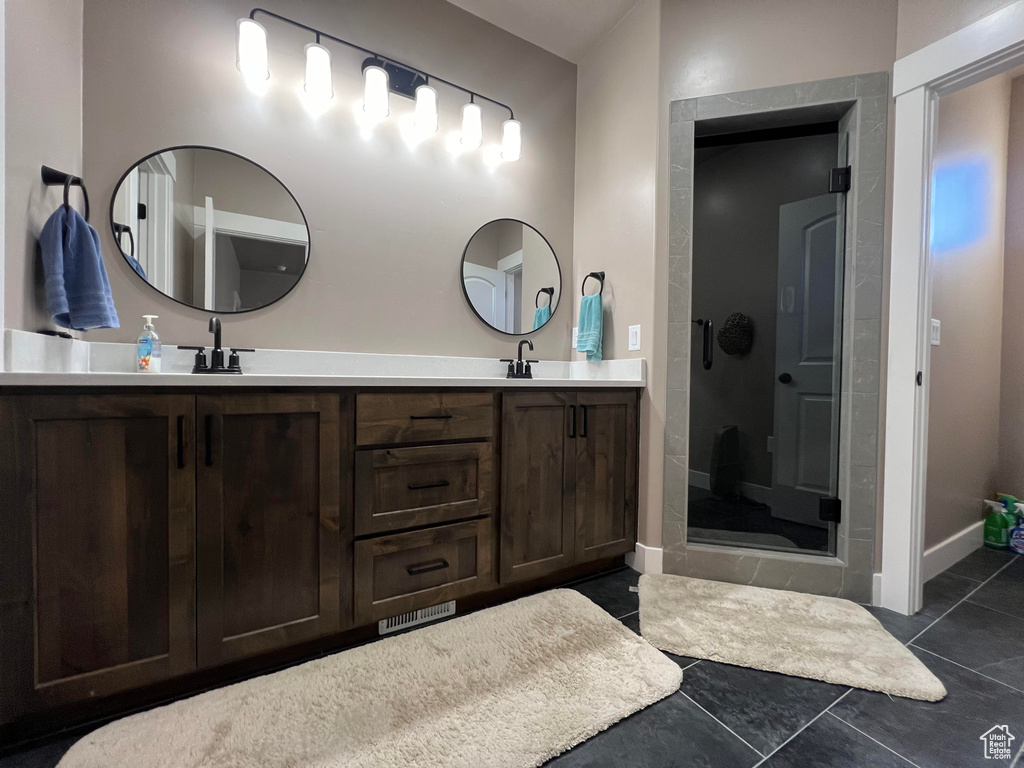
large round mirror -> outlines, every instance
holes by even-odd
[[[494,329],[512,335],[527,334],[545,325],[556,311],[561,291],[561,279],[558,261],[548,241],[533,227],[515,219],[498,219],[485,224],[472,237],[464,250],[462,262],[462,283],[467,300],[477,316]]]
[[[278,300],[292,289],[305,271],[309,252],[309,230],[298,203],[286,187],[266,169],[232,152],[200,146],[187,146],[161,150],[142,159],[124,174],[117,186],[111,204],[111,224],[115,239],[130,267],[148,284],[176,301],[198,309],[221,313],[243,312],[261,308]]]

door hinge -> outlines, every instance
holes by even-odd
[[[146,204],[142,203],[137,203],[137,218],[140,220],[147,220],[147,208]]]
[[[915,378],[917,387],[918,386],[922,386],[923,382],[923,373],[922,371],[918,371]]]
[[[851,189],[852,171],[852,166],[846,166],[832,169],[830,173],[829,186],[829,193],[846,193]]]
[[[842,503],[840,499],[836,497],[821,497],[819,501],[819,519],[826,522],[841,523],[841,515]]]

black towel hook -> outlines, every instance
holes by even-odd
[[[584,278],[581,287],[581,294],[585,296],[585,285],[588,278],[594,278],[600,281],[600,285],[599,294],[603,294],[603,290],[605,278],[605,271],[599,271],[597,272],[591,272],[586,276]]]
[[[549,307],[551,307],[553,301],[554,291],[554,287],[545,287],[538,290],[535,299],[535,307],[539,309],[539,298],[541,294],[548,294],[549,298]]]
[[[81,188],[83,194],[85,211],[84,218],[88,222],[90,215],[90,208],[88,194],[82,178],[42,165],[41,170],[42,183],[47,186],[55,186],[62,185],[64,189],[64,199],[63,203],[65,210],[70,211],[70,186],[77,186]]]

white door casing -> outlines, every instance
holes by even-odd
[[[930,350],[931,279],[928,248],[929,210],[937,98],[1024,64],[1024,0],[1019,1],[897,61],[894,66],[895,128],[893,215],[891,245],[887,380],[884,405],[885,413],[881,606],[910,615],[921,608],[925,482],[927,469],[928,397]]]

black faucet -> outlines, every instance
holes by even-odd
[[[226,367],[224,363],[224,352],[221,345],[222,339],[222,325],[218,317],[214,316],[209,321],[209,331],[214,334],[214,346],[211,352],[211,359],[208,366],[204,346],[181,346],[180,349],[188,349],[197,351],[192,374],[242,374],[238,352],[254,352],[254,349],[238,348],[231,348],[231,354]]]
[[[537,360],[523,360],[523,346],[528,344],[530,351],[534,351],[534,346],[531,340],[524,339],[519,342],[518,349],[518,360],[506,359],[500,361],[509,363],[506,378],[512,379],[519,378],[532,379],[532,373],[531,364],[540,362]]]
[[[224,353],[221,345],[222,339],[222,327],[221,322],[218,317],[212,316],[209,322],[209,332],[214,334],[214,345],[211,351],[211,357],[210,370],[218,370],[224,368]]]

